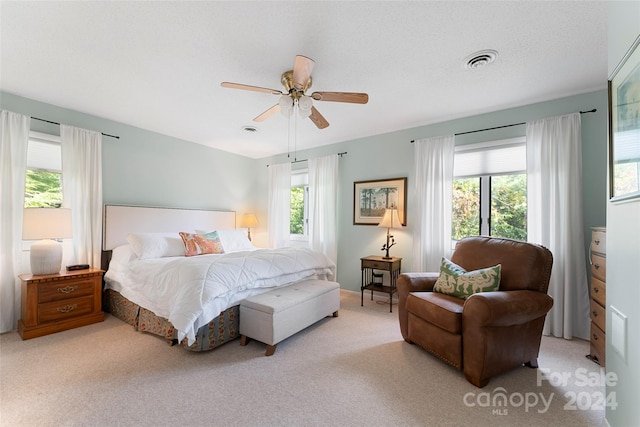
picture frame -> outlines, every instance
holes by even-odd
[[[639,36],[614,71],[608,82],[609,108],[609,199],[613,202],[639,198],[640,194],[640,46],[640,36]]]
[[[354,182],[354,202],[353,225],[378,225],[382,219],[385,209],[390,208],[397,208],[399,218],[403,226],[406,226],[407,186],[407,177],[399,178],[385,179]]]

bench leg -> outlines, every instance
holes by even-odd
[[[339,315],[338,311],[336,311],[333,313],[333,317],[338,317]]]
[[[265,355],[268,356],[272,356],[275,352],[277,344],[273,345],[267,345],[266,351]]]
[[[250,338],[245,335],[241,335],[241,343],[240,341],[241,346],[245,346],[249,343],[250,339]]]

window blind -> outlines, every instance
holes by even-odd
[[[455,150],[454,167],[454,177],[459,178],[487,175],[494,175],[523,172],[526,172],[526,150],[525,137],[520,137],[502,140],[456,146]]]
[[[37,170],[45,170],[53,172],[61,172],[61,151],[60,138],[56,136],[35,132],[30,132],[27,154],[27,168]]]

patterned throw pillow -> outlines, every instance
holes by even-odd
[[[185,249],[185,256],[193,256],[207,254],[220,254],[224,253],[222,246],[216,232],[209,233],[205,236],[190,233],[180,232],[179,234],[183,241]]]
[[[474,293],[495,291],[499,288],[501,273],[501,264],[495,266],[472,271],[468,272],[463,268],[443,257],[441,263],[440,274],[434,286],[433,291],[450,295],[462,298],[466,298]]]

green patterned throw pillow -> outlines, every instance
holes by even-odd
[[[501,270],[501,264],[495,266],[472,271],[468,272],[463,268],[443,257],[441,263],[440,274],[434,286],[433,291],[450,295],[462,298],[466,298],[474,293],[494,291],[498,290],[500,282]]]

